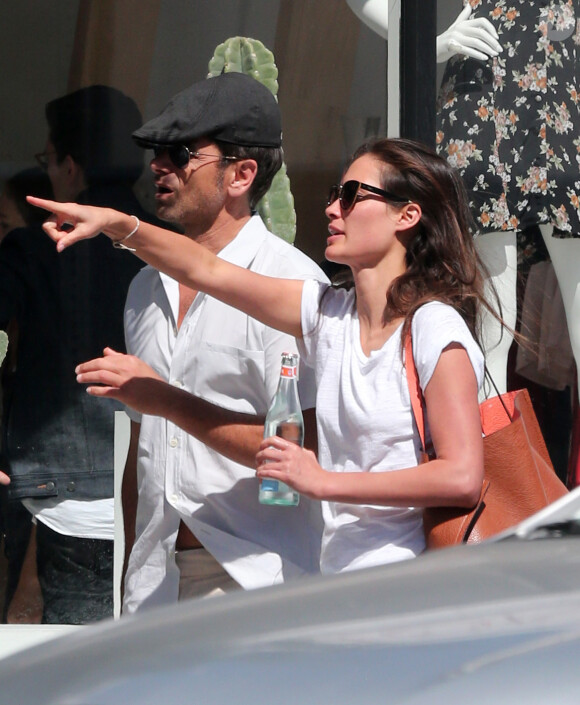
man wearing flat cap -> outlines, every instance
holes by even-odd
[[[279,378],[282,351],[296,351],[295,339],[269,328],[207,295],[188,289],[148,266],[132,282],[125,309],[125,332],[129,357],[119,356],[120,364],[150,365],[171,386],[188,392],[178,425],[163,418],[131,411],[131,441],[123,485],[127,558],[123,610],[126,614],[182,598],[271,585],[318,570],[320,539],[320,509],[304,497],[296,508],[279,508],[258,504],[258,487],[253,468],[254,457],[263,434],[263,420]],[[157,216],[180,227],[184,234],[231,262],[271,276],[325,279],[323,273],[307,256],[270,233],[253,210],[282,164],[280,112],[275,98],[259,81],[239,73],[229,73],[201,81],[174,97],[161,113],[132,134],[138,146],[154,149],[151,167],[154,175]],[[313,423],[314,387],[312,374],[303,370],[300,391],[308,425]]]

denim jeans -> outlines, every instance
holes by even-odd
[[[50,529],[39,521],[37,525],[37,558],[38,574],[44,603],[43,624],[84,624],[113,616],[113,541],[107,540],[78,538],[60,534]]]

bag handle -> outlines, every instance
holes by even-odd
[[[486,365],[485,368],[485,376],[489,379],[504,410],[511,424],[514,420],[514,418],[504,401],[502,393],[500,392],[491,375]]]
[[[414,361],[411,333],[409,329],[405,343],[405,364],[412,410],[418,430],[423,450],[426,452],[426,432],[425,415],[423,401],[423,394],[421,389],[417,370]],[[500,391],[494,381],[486,365],[485,370],[485,375],[490,381],[493,387],[510,423],[512,423],[514,419],[507,406]]]
[[[426,432],[422,390],[421,390],[418,373],[414,361],[411,333],[409,329],[405,343],[405,366],[412,410],[418,430],[423,450],[426,452]]]
[[[425,440],[426,433],[425,424],[425,415],[423,401],[423,394],[414,360],[411,335],[409,330],[405,343],[405,363],[412,410],[418,430],[424,454],[428,457]],[[457,542],[466,543],[478,519],[485,508],[484,499],[490,485],[488,480],[484,479],[480,496],[476,507],[472,510],[465,510],[465,521],[461,524]],[[425,508],[423,514],[424,525],[427,539],[430,532],[428,528],[431,520],[431,528],[440,523],[440,519],[432,523],[432,519],[441,508]]]

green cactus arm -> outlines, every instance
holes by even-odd
[[[208,77],[218,75],[224,72],[240,72],[251,76],[262,83],[276,96],[278,91],[278,72],[272,52],[268,49],[258,40],[242,37],[233,37],[220,44],[216,49],[208,67]]]
[[[286,170],[286,165],[284,164],[275,176],[269,190],[257,205],[257,209],[262,219],[270,231],[283,239],[290,244],[294,243],[296,232],[296,216],[294,206],[294,200],[290,188],[290,182]]]
[[[263,84],[276,96],[278,91],[278,72],[272,52],[258,40],[242,37],[234,37],[228,39],[217,47],[208,67],[208,77],[216,76],[224,72],[237,71],[251,76]],[[257,205],[257,210],[270,231],[290,243],[294,242],[296,231],[296,217],[293,198],[285,163],[276,175],[269,190]]]
[[[8,337],[5,331],[0,331],[0,365],[2,364],[5,358],[7,352],[8,346]]]

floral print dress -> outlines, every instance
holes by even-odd
[[[469,193],[476,222],[481,232],[508,230],[537,232],[536,224],[547,223],[554,225],[554,235],[561,237],[580,237],[580,110],[578,73],[580,58],[580,0],[469,0],[475,16],[486,16],[495,26],[504,51],[497,57],[483,62],[457,55],[447,63],[438,101],[437,149],[461,173]]]

